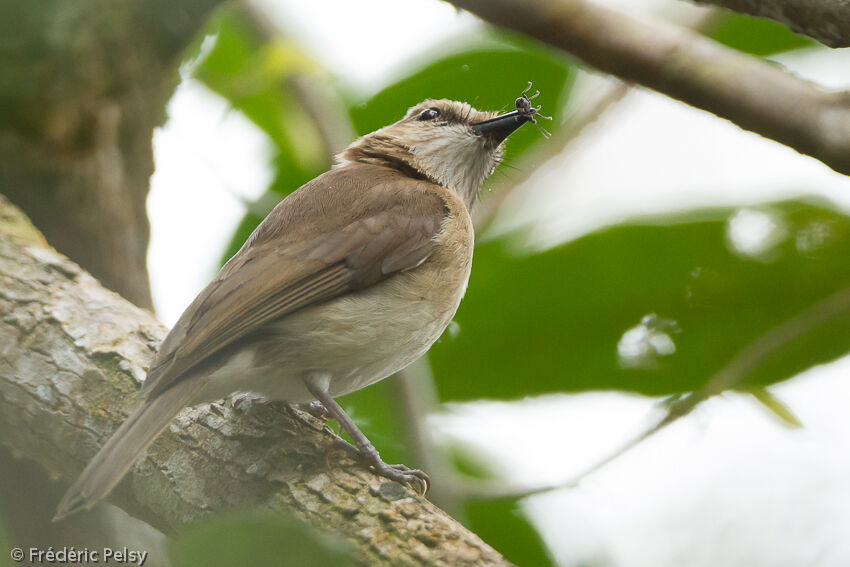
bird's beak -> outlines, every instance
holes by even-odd
[[[497,145],[503,141],[512,133],[525,123],[533,121],[532,114],[518,111],[514,111],[491,119],[471,124],[472,132],[476,135],[486,135]]]

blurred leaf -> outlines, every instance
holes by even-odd
[[[499,552],[507,559],[516,565],[542,567],[554,565],[537,531],[517,509],[515,503],[503,501],[477,501],[468,504],[466,510],[466,526]]]
[[[786,425],[793,428],[800,428],[804,426],[788,407],[787,405],[772,395],[769,391],[764,388],[753,388],[751,393],[759,402],[782,422]]]
[[[795,33],[785,26],[770,20],[756,18],[728,12],[724,12],[704,33],[709,37],[723,44],[740,51],[762,57],[787,51],[818,45],[814,40]]]
[[[475,479],[488,480],[494,480],[496,476],[493,469],[492,463],[485,462],[480,454],[470,452],[468,448],[455,444],[450,444],[446,449],[447,453],[447,457],[453,466],[454,470],[463,478],[474,481]]]
[[[469,288],[456,317],[460,332],[452,339],[445,334],[429,352],[441,399],[517,398],[547,392],[616,389],[661,395],[694,390],[754,339],[850,283],[850,218],[829,209],[795,201],[762,209],[777,226],[781,239],[761,255],[748,256],[734,249],[727,237],[727,222],[736,210],[717,210],[666,218],[666,224],[616,226],[535,255],[520,256],[509,253],[506,239],[477,246]],[[749,378],[748,386],[772,383],[850,351],[850,318],[836,319],[768,357]]]
[[[317,566],[340,566],[355,565],[353,548],[340,539],[318,531],[295,519],[268,514],[244,513],[235,513],[226,515],[210,517],[197,522],[174,538],[170,545],[170,555],[173,565],[183,567],[232,567],[238,565],[281,566],[301,567],[306,565]]]
[[[285,81],[292,75],[314,72],[319,67],[294,45],[278,40],[270,41],[263,37],[244,13],[235,6],[219,11],[212,26],[216,34],[214,45],[194,69],[195,76],[211,89],[230,101],[234,108],[242,112],[265,132],[281,150],[297,156],[301,150],[304,131],[312,126],[303,117],[304,113]],[[300,163],[293,162],[296,171],[300,169]]]
[[[209,27],[215,35],[215,44],[194,68],[194,75],[209,88],[228,100],[234,109],[241,112],[269,136],[274,145],[273,166],[275,173],[269,191],[275,198],[262,197],[260,203],[273,203],[329,168],[330,163],[317,128],[301,103],[292,82],[293,76],[320,73],[322,68],[294,45],[277,38],[270,40],[261,33],[239,5],[230,5],[218,12]],[[262,218],[251,211],[245,216],[224,255],[224,261],[234,254]]]

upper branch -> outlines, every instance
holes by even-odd
[[[599,69],[629,81],[638,83],[729,120],[741,127],[780,142],[817,159],[839,172],[850,175],[850,98],[847,93],[826,92],[817,85],[784,71],[778,66],[727,48],[692,31],[659,21],[640,20],[585,0],[447,0],[452,4],[469,11],[492,23],[521,32],[572,54]]]
[[[734,11],[762,18],[770,19],[785,25],[794,31],[808,36],[830,47],[837,48],[850,46],[850,3],[846,0],[694,0],[698,2],[714,4]]]
[[[170,532],[210,511],[238,506],[286,511],[317,527],[339,533],[353,541],[367,564],[420,565],[506,565],[508,561],[435,506],[408,489],[377,476],[338,455],[326,455],[333,437],[319,422],[288,406],[254,403],[246,398],[184,410],[116,489],[110,500],[163,532]],[[73,479],[133,407],[140,378],[165,330],[151,315],[101,287],[97,281],[48,246],[23,215],[0,195],[0,442],[22,456],[39,463],[56,478]],[[328,460],[346,465],[329,469]]]

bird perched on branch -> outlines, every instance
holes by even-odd
[[[98,452],[60,502],[55,519],[93,506],[114,488],[131,466],[182,408],[245,390],[292,403],[318,401],[354,440],[353,450],[381,476],[427,490],[429,479],[424,472],[386,463],[333,398],[358,390],[401,370],[425,353],[450,323],[466,289],[472,261],[473,233],[469,212],[482,185],[500,160],[504,139],[526,122],[534,122],[535,112],[524,92],[516,102],[516,111],[499,116],[450,100],[428,100],[410,109],[400,121],[358,139],[340,155],[337,167],[309,182],[279,203],[182,315],[159,348],[142,387],[142,402]]]

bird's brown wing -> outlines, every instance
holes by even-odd
[[[167,389],[188,371],[221,349],[266,323],[309,305],[372,285],[394,273],[415,267],[427,259],[433,250],[447,213],[446,205],[430,183],[396,175],[375,179],[364,179],[362,175],[352,180],[334,170],[310,183],[280,203],[264,221],[248,241],[186,310],[164,341],[149,371],[143,390],[149,397]]]

